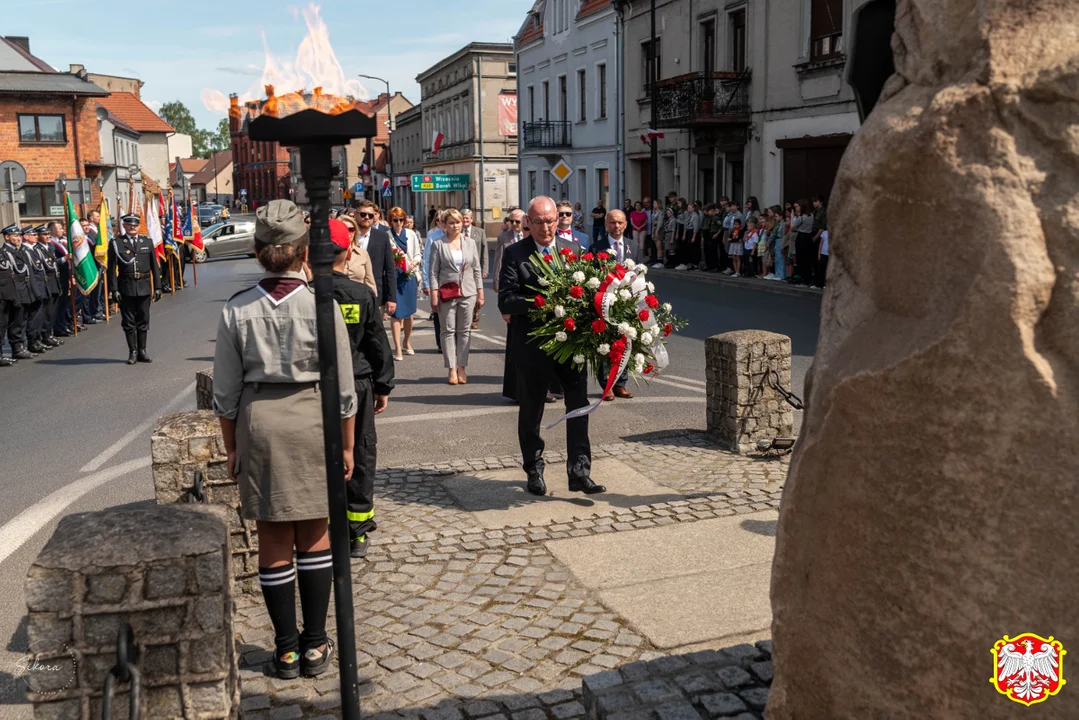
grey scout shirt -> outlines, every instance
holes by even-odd
[[[319,381],[315,297],[302,272],[288,272],[279,274],[266,274],[267,278],[293,279],[303,281],[280,301],[273,298],[259,285],[236,294],[226,303],[218,326],[214,365],[214,412],[221,417],[234,420],[239,413],[240,396],[245,383],[313,383]],[[334,318],[342,419],[354,416],[358,410],[348,333],[340,311],[335,301]]]

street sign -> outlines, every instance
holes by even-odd
[[[65,180],[57,179],[54,183],[55,198],[62,199],[65,190],[75,204],[87,204],[91,202],[92,196],[92,185],[90,180],[86,178],[74,178]]]
[[[493,183],[497,182],[497,178],[492,176],[490,176],[485,178],[485,182],[489,183]]]
[[[411,175],[412,192],[436,192],[469,190],[471,177],[469,174],[434,174],[430,175]]]
[[[363,182],[356,182],[353,186],[352,191],[356,194],[363,194],[365,187]]]
[[[16,161],[10,160],[0,163],[0,189],[7,190],[18,190],[22,188],[25,183],[27,178],[25,168]]]
[[[574,173],[573,169],[561,158],[551,169],[551,173],[559,182],[564,184],[569,177]]]
[[[383,187],[381,194],[382,198],[387,199],[392,198],[392,189],[389,187]]]

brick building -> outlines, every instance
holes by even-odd
[[[61,173],[72,179],[86,177],[94,179],[100,174],[101,154],[99,138],[96,99],[107,96],[108,92],[89,81],[84,74],[61,73],[31,54],[29,39],[25,37],[0,37],[0,160],[16,160],[26,169],[25,201],[19,204],[19,213],[23,223],[63,218],[62,198],[55,197],[54,182]],[[99,196],[95,185],[92,202],[96,203]]]
[[[246,189],[246,202],[250,208],[263,205],[271,199],[288,199],[290,195],[290,172],[288,151],[276,142],[251,141],[247,129],[247,114],[239,104],[237,96],[232,95],[229,117],[233,171],[232,186],[235,190],[234,202],[237,206],[243,203],[242,194]]]

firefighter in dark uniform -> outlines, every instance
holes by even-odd
[[[0,234],[0,367],[6,367],[17,363],[16,354],[20,345],[19,337],[17,333],[22,317],[22,310],[20,296],[19,278],[24,278],[22,273],[16,269],[23,266],[15,254],[17,246],[13,243],[20,238],[20,229],[16,224],[4,228]],[[2,355],[2,345],[6,335],[14,357],[9,358]],[[30,355],[23,350],[24,357]]]
[[[30,272],[30,285],[33,301],[26,311],[27,317],[27,334],[28,342],[27,349],[33,354],[42,354],[50,348],[41,343],[44,330],[46,307],[49,296],[44,260],[36,248],[37,236],[35,228],[29,226],[22,229],[22,243],[20,250]]]
[[[26,349],[28,309],[32,306],[34,298],[30,285],[30,270],[25,257],[21,250],[21,231],[16,225],[4,229],[5,244],[1,249],[4,253],[5,265],[9,265],[14,275],[16,301],[14,307],[9,307],[7,331],[9,343],[12,349],[12,359],[32,359],[35,355]]]
[[[355,423],[354,468],[352,475],[346,482],[348,519],[350,532],[351,557],[366,558],[369,544],[369,533],[377,528],[374,516],[374,484],[377,462],[377,437],[375,427],[375,415],[380,413],[388,406],[388,397],[394,386],[394,362],[382,320],[382,314],[373,291],[365,285],[347,278],[345,269],[352,252],[348,226],[343,222],[332,218],[329,222],[335,253],[333,280],[334,298],[341,310],[349,336],[358,405]]]
[[[122,217],[124,233],[111,241],[108,247],[108,277],[116,279],[116,287],[112,292],[112,300],[119,304],[125,334],[129,351],[128,364],[153,362],[146,351],[151,299],[158,300],[161,296],[161,287],[156,284],[160,271],[152,240],[146,236],[138,234],[139,215],[129,214]]]
[[[47,348],[57,347],[65,343],[53,336],[53,329],[62,292],[59,280],[58,267],[59,261],[57,252],[49,240],[49,230],[46,225],[36,227],[37,241],[35,248],[44,261],[46,276],[46,283],[49,294],[49,298],[45,302],[45,318],[40,343]]]

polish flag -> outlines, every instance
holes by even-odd
[[[664,138],[664,133],[650,128],[645,133],[640,135],[642,142],[646,145],[650,145],[652,138]]]
[[[435,131],[433,136],[432,149],[432,154],[437,155],[441,147],[442,143],[444,139],[444,135],[441,132]]]

